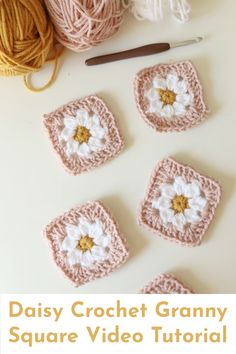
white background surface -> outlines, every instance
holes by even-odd
[[[134,293],[160,272],[172,272],[199,293],[236,293],[235,271],[236,267],[235,205],[236,201],[235,182],[236,175],[235,140],[236,121],[235,88],[236,69],[235,30],[236,0],[191,0],[193,11],[191,21],[183,26],[169,19],[159,24],[139,22],[128,16],[120,31],[113,39],[86,53],[80,54],[66,52],[61,61],[61,68],[55,84],[45,92],[37,94],[28,92],[23,85],[22,78],[0,78],[1,107],[0,154],[1,167],[0,178],[0,240],[0,292],[73,293]],[[182,162],[190,164],[200,172],[211,175],[222,183],[224,191],[222,201],[217,211],[216,216],[200,247],[192,249],[168,242],[137,226],[136,217],[138,206],[144,195],[150,175],[157,161],[170,155]],[[93,282],[75,290],[53,264],[49,256],[48,247],[42,236],[42,231],[46,224],[69,209],[89,200],[100,199],[111,209],[130,245],[131,255],[127,263],[108,277]],[[53,151],[42,126],[42,115],[71,100],[93,93],[100,93],[116,116],[126,141],[126,148],[119,157],[91,172],[75,177],[65,172]],[[182,133],[158,134],[144,123],[136,108],[133,95],[133,77],[139,69],[163,62],[170,62],[191,59],[197,68],[204,89],[206,102],[211,111],[209,119],[199,126]],[[84,60],[91,56],[154,42],[180,40],[200,35],[206,36],[204,42],[193,46],[180,48],[158,55],[94,67],[85,67]],[[46,80],[50,72],[48,68],[35,76],[35,83],[39,84]]]

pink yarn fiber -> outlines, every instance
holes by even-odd
[[[50,16],[55,28],[55,35],[57,40],[66,47],[77,52],[84,51],[89,49],[112,37],[119,29],[123,19],[123,14],[126,6],[124,0],[45,0]]]

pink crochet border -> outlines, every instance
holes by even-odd
[[[161,274],[149,283],[143,288],[141,289],[140,293],[143,294],[194,294],[194,292],[187,287],[181,282],[172,274],[164,273],[166,274]]]
[[[188,165],[181,164],[170,158],[166,158],[158,163],[152,174],[145,198],[141,205],[138,216],[139,224],[147,228],[153,232],[168,240],[174,241],[183,245],[192,246],[197,246],[201,244],[202,239],[210,224],[214,216],[216,208],[220,201],[221,197],[221,188],[219,184],[209,177],[200,174]],[[166,226],[161,221],[158,211],[152,207],[152,201],[159,196],[159,188],[161,184],[170,182],[175,176],[183,176],[187,183],[194,179],[198,181],[201,189],[205,194],[208,201],[208,207],[204,214],[202,219],[196,224],[189,227],[183,232],[176,230],[173,225],[170,224]]]
[[[134,89],[136,104],[141,115],[145,122],[158,132],[166,132],[175,131],[180,132],[197,125],[206,119],[209,111],[207,109],[203,99],[203,90],[196,71],[193,65],[190,61],[182,61],[172,64],[161,64],[148,68],[146,68],[137,73],[134,82]],[[188,83],[189,87],[189,91],[191,91],[194,96],[194,103],[187,112],[185,116],[175,117],[171,120],[166,119],[162,117],[157,117],[155,114],[148,112],[148,101],[145,95],[146,90],[149,88],[154,76],[158,74],[164,77],[170,73],[177,73],[178,76],[184,78]]]
[[[129,254],[127,241],[126,240],[120,231],[116,222],[108,210],[104,207],[102,203],[97,201],[92,201],[84,204],[79,207],[73,209],[52,221],[44,230],[44,235],[48,241],[53,259],[56,264],[62,271],[67,278],[77,287],[98,278],[104,277],[113,271],[128,259]],[[103,226],[105,233],[111,235],[112,239],[109,256],[105,261],[96,264],[96,268],[90,269],[81,268],[79,265],[75,267],[70,267],[66,261],[66,255],[60,249],[61,243],[66,236],[65,228],[66,224],[76,224],[81,216],[82,216],[92,221],[96,219],[99,219]]]
[[[102,99],[95,95],[91,95],[84,98],[73,101],[61,107],[49,114],[44,115],[44,119],[43,122],[48,134],[50,140],[55,151],[59,156],[66,170],[74,175],[77,175],[85,171],[88,171],[93,169],[104,163],[115,156],[120,153],[124,146],[124,141],[118,127],[114,116],[108,109],[106,105]],[[75,116],[77,110],[82,108],[98,114],[100,118],[101,125],[107,128],[108,132],[104,148],[100,151],[95,153],[89,158],[69,157],[66,155],[65,148],[59,140],[59,136],[63,126],[63,119],[65,115]]]

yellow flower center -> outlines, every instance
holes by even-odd
[[[82,126],[78,126],[75,133],[73,137],[75,141],[79,142],[80,144],[87,143],[91,136],[89,129],[85,128],[87,127]]]
[[[172,203],[172,209],[174,210],[175,214],[179,213],[183,213],[189,206],[189,199],[186,197],[182,195],[177,195],[173,198]]]
[[[86,235],[82,236],[78,242],[77,247],[77,249],[83,252],[85,252],[91,250],[92,248],[95,244],[93,240],[94,239],[89,236],[89,235]]]
[[[161,100],[164,105],[173,105],[176,101],[176,93],[170,90],[166,89],[165,90],[163,89],[158,89],[158,94],[159,92],[160,98]]]

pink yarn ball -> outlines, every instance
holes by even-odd
[[[113,36],[119,29],[123,19],[123,15],[125,8],[125,0],[45,0],[50,16],[55,28],[55,34],[56,38],[61,44],[70,49],[77,52],[88,50],[92,47],[97,45]]]

